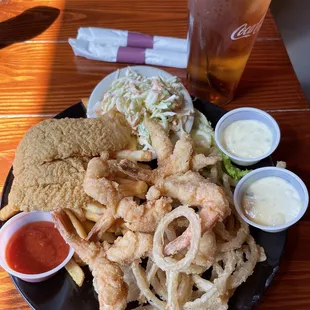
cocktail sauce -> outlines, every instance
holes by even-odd
[[[44,221],[39,221],[27,224],[22,227],[14,233],[8,242],[6,249],[6,260],[10,268],[18,272],[26,274],[37,274],[46,272],[53,269],[64,261],[68,254],[69,248],[52,222]]]

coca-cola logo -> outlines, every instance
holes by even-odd
[[[234,40],[238,40],[240,39],[249,37],[256,34],[259,30],[263,22],[264,18],[264,16],[259,22],[253,25],[249,25],[246,23],[237,28],[231,35],[231,39]]]

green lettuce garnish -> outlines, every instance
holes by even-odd
[[[225,170],[228,175],[235,180],[239,180],[251,171],[252,170],[245,169],[247,170],[242,170],[238,168],[233,165],[230,159],[226,154],[222,153],[223,163]]]

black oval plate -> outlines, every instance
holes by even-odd
[[[32,308],[38,310],[96,310],[100,308],[97,299],[97,295],[93,288],[92,277],[87,267],[84,267],[86,278],[84,285],[79,289],[64,268],[50,279],[40,283],[27,283],[15,277],[11,276],[13,282],[20,293]],[[257,265],[252,276],[249,277],[246,282],[238,288],[229,303],[229,309],[234,310],[249,310],[253,308],[262,297],[266,289],[270,284],[278,268],[284,249],[287,235],[286,231],[274,234],[267,233],[252,227],[251,232],[257,243],[264,247],[267,257],[266,261]],[[197,99],[193,102],[195,107],[207,116],[214,127],[219,119],[225,114],[224,110],[212,104]],[[78,103],[57,115],[55,118],[62,118],[66,117],[75,118],[86,118],[86,113],[83,103]],[[8,196],[13,180],[12,168],[7,177],[2,194],[1,209],[7,204]],[[260,167],[274,165],[270,157],[250,168],[254,169]],[[0,227],[4,224],[0,220]],[[133,308],[128,305],[127,309]]]

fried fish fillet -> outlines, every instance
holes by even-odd
[[[34,165],[26,169],[14,179],[9,196],[9,205],[18,206],[19,210],[24,211],[40,210],[43,211],[50,211],[61,208],[68,208],[73,210],[77,215],[82,216],[82,208],[93,199],[85,194],[83,187],[83,182],[87,165],[89,159],[84,157],[79,158],[75,157],[71,157],[63,160],[58,160],[40,165]]]
[[[88,119],[74,119],[70,118],[46,120],[32,127],[24,136],[17,148],[13,165],[14,176],[19,175],[24,169],[29,168],[34,165],[38,165],[55,160],[78,156],[85,157],[92,157],[97,156],[103,151],[118,151],[126,147],[130,141],[131,129],[123,115],[116,111],[112,110],[100,118]]]

